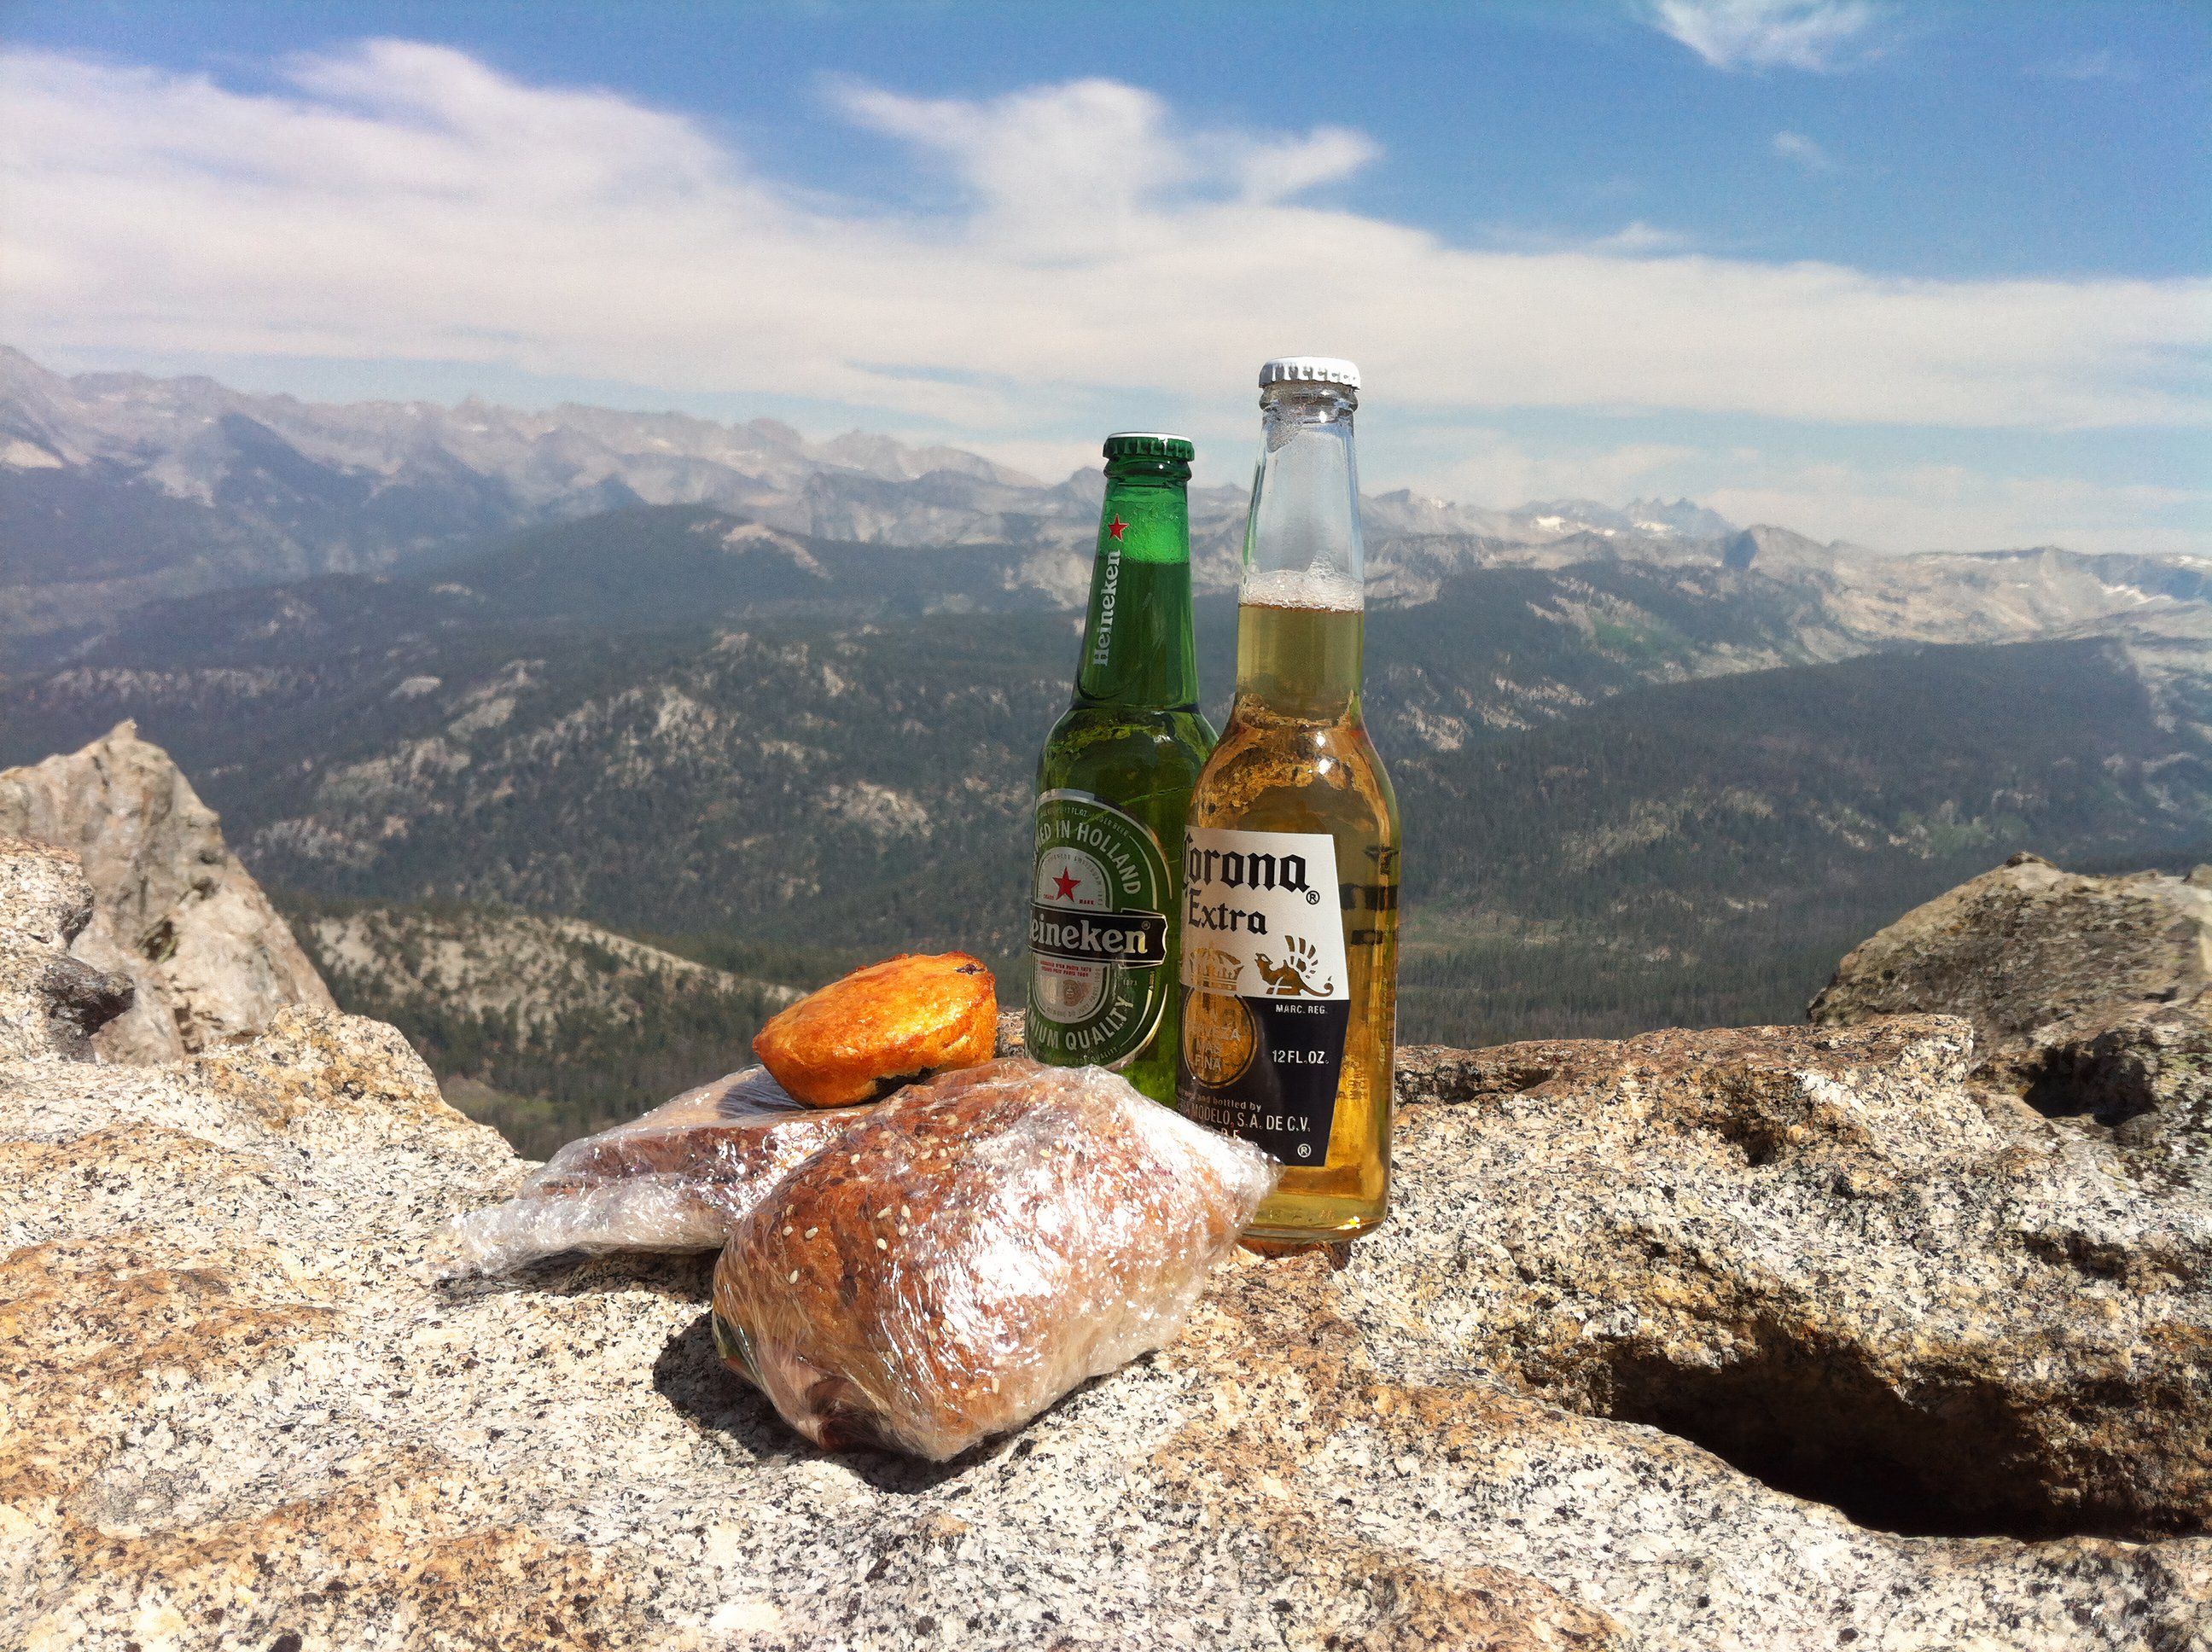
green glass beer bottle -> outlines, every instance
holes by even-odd
[[[1172,435],[1123,432],[1104,442],[1106,489],[1073,703],[1052,730],[1038,762],[1025,1046],[1037,1060],[1061,1066],[1097,1065],[1116,1069],[1153,1100],[1173,1103],[1177,1043],[1182,841],[1191,791],[1216,738],[1198,708],[1187,495],[1194,445]]]

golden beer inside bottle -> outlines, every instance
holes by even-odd
[[[1342,583],[1279,574],[1251,580],[1238,613],[1238,695],[1228,726],[1194,796],[1191,826],[1328,835],[1334,841],[1352,1007],[1325,1163],[1285,1166],[1277,1192],[1261,1207],[1249,1236],[1273,1243],[1322,1242],[1353,1237],[1380,1223],[1387,1208],[1397,931],[1398,831],[1395,800],[1359,717],[1364,617],[1356,592],[1332,588]],[[1237,1050],[1236,1000],[1215,1005],[1201,988],[1188,1005],[1184,1030],[1186,1068],[1201,1077],[1219,1072]]]

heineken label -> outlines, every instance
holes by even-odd
[[[1121,1066],[1141,1053],[1158,1029],[1172,983],[1165,969],[1171,884],[1169,866],[1156,836],[1142,822],[1086,793],[1057,789],[1039,797],[1035,813],[1035,851],[1030,924],[1030,969],[1024,1037],[1032,1056],[1058,1065]]]
[[[1252,1142],[1289,1167],[1326,1163],[1352,1007],[1334,842],[1328,835],[1192,829],[1186,838],[1182,972],[1183,999],[1178,1084],[1179,1109],[1196,1121]]]

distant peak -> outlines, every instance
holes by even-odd
[[[0,383],[21,387],[37,386],[44,388],[64,387],[70,383],[65,376],[50,370],[12,346],[0,345]]]
[[[1731,568],[1747,568],[1763,558],[1769,562],[1814,561],[1832,563],[1838,556],[1853,550],[1838,543],[1825,544],[1789,529],[1765,524],[1754,524],[1735,532],[1726,540],[1723,555],[1724,563]]]

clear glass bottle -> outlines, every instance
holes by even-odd
[[[1401,832],[1395,798],[1362,717],[1364,572],[1352,434],[1359,378],[1352,363],[1325,358],[1284,358],[1261,369],[1264,440],[1248,522],[1239,609],[1237,683],[1229,723],[1195,787],[1186,839],[1179,1107],[1192,1118],[1258,1143],[1285,1165],[1279,1188],[1260,1210],[1249,1236],[1285,1245],[1352,1239],[1379,1224],[1388,1211]]]
[[[1032,1056],[1052,1064],[1113,1066],[1155,1101],[1174,1102],[1182,836],[1192,787],[1216,737],[1198,708],[1187,492],[1194,447],[1185,438],[1148,433],[1121,433],[1105,440],[1106,482],[1091,594],[1072,704],[1049,734],[1038,762],[1030,911],[1030,967],[1024,1041]]]

